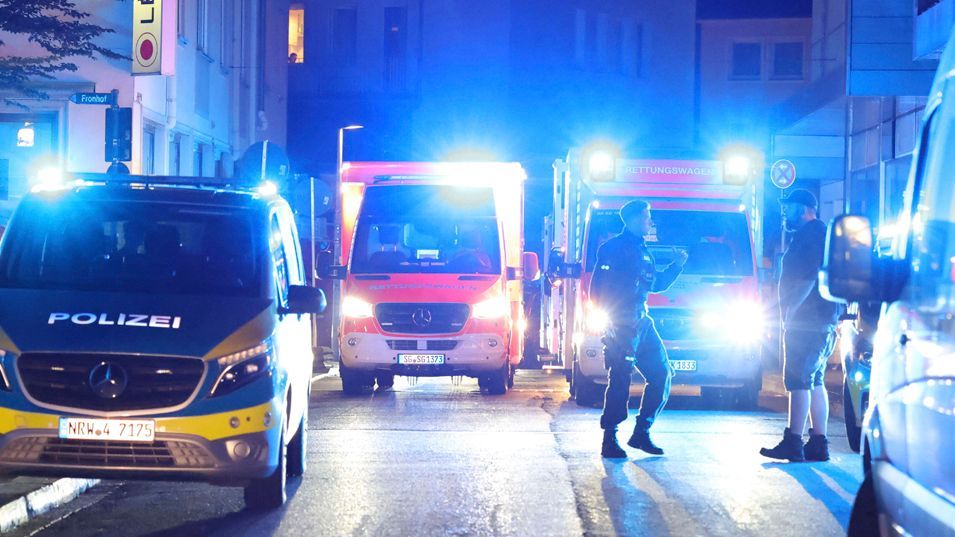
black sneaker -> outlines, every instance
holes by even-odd
[[[653,455],[664,455],[664,450],[653,443],[649,435],[649,432],[644,430],[636,430],[626,444],[632,447]]]
[[[773,448],[761,448],[759,453],[763,456],[779,460],[788,460],[792,462],[801,462],[806,460],[801,435],[792,434],[789,428],[785,428],[783,440]]]
[[[628,454],[619,444],[616,437],[616,431],[605,430],[604,433],[601,451],[602,458],[617,459],[628,458]]]
[[[804,446],[804,456],[807,461],[828,461],[830,458],[828,438],[824,435],[816,435],[810,434],[809,439]]]

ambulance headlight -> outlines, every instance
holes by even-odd
[[[590,333],[601,334],[610,326],[610,319],[609,315],[605,310],[595,307],[587,311],[586,322],[587,329]]]
[[[764,336],[765,318],[763,310],[759,303],[748,301],[739,301],[719,310],[713,310],[702,312],[698,318],[700,327],[706,332],[735,343],[746,344],[752,344],[760,340]]]
[[[273,350],[270,341],[266,341],[258,345],[235,353],[220,357],[216,360],[219,366],[220,374],[210,394],[214,397],[231,393],[262,377],[272,375],[272,356]]]
[[[475,304],[472,309],[472,314],[475,318],[482,319],[498,319],[506,316],[509,310],[508,304],[504,297],[502,296],[486,300]]]
[[[352,318],[359,319],[368,318],[373,315],[373,308],[371,304],[354,296],[346,296],[342,304],[342,315],[347,318]]]

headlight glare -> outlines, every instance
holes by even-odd
[[[485,300],[474,305],[472,309],[472,314],[475,318],[482,319],[498,319],[506,316],[509,310],[508,303],[502,295],[491,299]]]
[[[759,303],[747,301],[732,303],[727,308],[716,311],[710,311],[702,312],[698,318],[700,326],[704,331],[737,343],[751,344],[760,340],[764,333],[764,315]]]
[[[604,310],[593,306],[587,313],[586,322],[587,330],[592,333],[600,334],[606,331],[610,324],[610,319],[609,314]]]
[[[342,304],[342,314],[344,317],[360,319],[372,317],[373,313],[373,309],[371,304],[354,296],[346,296]]]

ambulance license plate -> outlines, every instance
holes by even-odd
[[[440,365],[445,364],[445,354],[412,354],[400,353],[398,356],[398,363],[402,365]]]
[[[671,360],[670,363],[675,371],[683,371],[690,372],[697,371],[697,360]]]
[[[59,422],[59,437],[63,439],[82,440],[95,440],[141,442],[151,442],[155,440],[155,420],[129,419],[104,419],[82,418],[61,418]]]

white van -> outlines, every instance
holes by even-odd
[[[897,535],[930,536],[955,535],[955,36],[953,32],[930,94],[907,188],[897,237],[890,256],[879,257],[870,224],[864,217],[840,216],[830,226],[825,266],[820,274],[823,292],[840,301],[875,301],[884,303],[873,346],[870,401],[863,427],[863,461],[866,477],[856,498],[849,526],[849,535]]]

